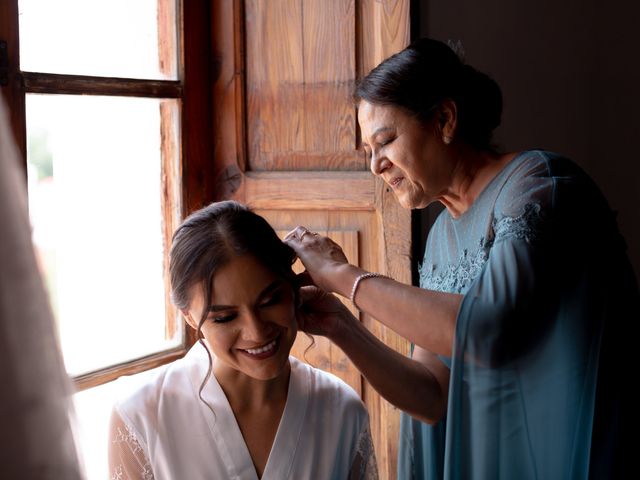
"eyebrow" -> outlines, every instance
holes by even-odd
[[[379,128],[375,130],[371,136],[373,138],[382,133],[386,131],[391,131],[395,130],[391,127],[379,127]],[[362,148],[365,144],[361,141],[360,144]]]
[[[279,279],[276,279],[264,289],[258,296],[256,300],[258,301],[264,297],[271,293],[282,285],[283,280]],[[231,305],[211,305],[207,308],[207,312],[216,312],[223,311],[231,309],[236,308],[235,306]]]

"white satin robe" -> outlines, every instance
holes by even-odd
[[[231,407],[213,374],[201,393],[211,410],[198,397],[198,390],[206,374],[209,361],[204,348],[197,342],[184,358],[154,370],[149,379],[126,398],[116,403],[112,420],[109,459],[111,478],[116,480],[135,479],[178,480],[221,479],[257,480],[258,476]],[[291,372],[286,404],[263,475],[262,480],[308,479],[319,480],[358,478],[366,479],[377,478],[377,469],[370,434],[368,413],[356,392],[335,376],[304,364],[290,356]]]

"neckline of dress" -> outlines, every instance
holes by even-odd
[[[455,219],[445,207],[445,210],[449,218],[454,224],[459,223],[463,220],[472,216],[473,211],[476,209],[482,198],[490,192],[497,183],[499,179],[505,175],[513,166],[517,164],[518,160],[525,155],[528,151],[521,151],[516,154],[507,164],[503,166],[485,186],[468,209]]]

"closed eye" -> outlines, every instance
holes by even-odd
[[[215,323],[226,323],[230,321],[231,321],[237,317],[237,314],[233,313],[233,314],[219,316],[215,316],[209,319]]]
[[[268,307],[280,303],[282,299],[282,295],[281,292],[276,292],[271,296],[267,298],[262,302],[258,305],[262,308],[264,307]]]

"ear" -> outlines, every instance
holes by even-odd
[[[188,310],[181,310],[181,312],[186,321],[189,325],[192,328],[197,331],[198,326]]]
[[[446,99],[441,102],[438,111],[438,120],[439,134],[445,144],[449,144],[455,137],[457,126],[457,105],[452,99]]]

